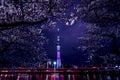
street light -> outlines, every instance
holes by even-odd
[[[55,60],[53,63],[55,68],[56,63],[57,64]]]

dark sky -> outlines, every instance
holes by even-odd
[[[57,28],[59,27],[60,28],[60,32],[61,42],[60,41],[61,47],[61,59],[63,64],[74,64],[81,65],[82,62],[83,64],[84,60],[85,62],[83,54],[79,51],[77,50],[78,44],[78,39],[76,39],[80,36],[83,36],[84,34],[85,25],[80,21],[77,21],[76,23],[71,26],[67,26],[63,24],[59,23],[58,25],[57,23],[57,27],[56,27],[53,29],[49,31],[47,31],[45,32],[46,36],[47,38],[48,36],[49,42],[49,43],[46,48],[48,55],[51,60],[56,60],[57,51],[56,50],[57,40],[56,42],[57,32]]]

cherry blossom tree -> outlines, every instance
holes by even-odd
[[[16,0],[18,1],[14,0],[1,0],[0,13],[0,30],[3,30],[15,27],[18,25],[25,24],[40,24],[48,21],[51,17],[55,17],[57,19],[61,19],[64,11],[65,11],[66,6],[65,5],[65,1],[63,0]]]
[[[45,37],[44,36],[42,32],[41,31],[43,30],[38,27],[34,26],[23,26],[21,27],[17,27],[13,29],[5,30],[0,32],[0,58],[1,56],[0,61],[1,65],[0,66],[3,67],[38,67],[38,64],[40,64],[47,61],[48,57],[46,53],[44,48],[45,44],[49,43],[48,42],[48,39]]]
[[[36,67],[40,62],[40,64],[48,59],[47,55],[45,51],[45,44],[47,44],[48,40],[44,35],[42,31],[45,29],[49,29],[52,25],[53,28],[56,24],[55,20],[54,22],[54,18],[57,20],[61,20],[63,19],[62,15],[64,15],[65,7],[66,9],[65,1],[63,0],[16,0],[1,0],[0,4],[0,59],[1,67]]]
[[[98,56],[104,58],[104,62],[107,63],[108,60],[111,60],[113,62],[117,61],[119,59],[118,55],[120,55],[119,43],[119,39],[120,33],[119,35],[120,28],[119,24],[120,20],[120,5],[119,7],[120,1],[116,0],[81,0],[81,2],[76,6],[76,10],[77,10],[76,14],[78,14],[80,19],[85,22],[90,23],[87,26],[87,32],[85,36],[79,38],[80,42],[81,40],[84,42],[82,43],[84,46],[80,46],[79,48],[82,48],[84,50],[88,50],[89,56],[92,61],[92,59],[94,56]],[[99,54],[96,54],[97,51],[102,48],[108,48],[112,51],[104,53],[104,56],[100,56]],[[84,44],[83,43],[87,43],[85,44]],[[115,54],[112,54],[113,53]]]
[[[116,33],[116,29],[115,31],[114,27],[105,27],[99,28],[101,27],[91,24],[87,24],[86,32],[85,32],[84,36],[78,38],[80,43],[80,46],[78,48],[85,52],[86,52],[86,53],[88,56],[88,61],[94,62],[97,60],[94,61],[95,56],[96,57],[99,57],[100,59],[104,59],[104,64],[108,64],[107,60],[108,61],[111,61],[109,62],[113,64],[119,60],[119,55],[118,57],[119,53],[118,51],[119,49],[119,37],[115,38],[117,39],[115,41],[114,38],[112,37],[114,37],[113,33],[118,36],[119,35],[118,30],[119,30],[118,28]]]
[[[84,21],[89,23],[93,23],[94,25],[94,23],[100,26],[111,26],[119,24],[120,18],[120,1],[116,0],[81,0],[80,2],[76,7],[77,13],[79,13],[79,18],[80,18]]]

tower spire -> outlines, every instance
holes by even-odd
[[[57,39],[57,68],[60,68],[61,66],[61,58],[60,53],[61,55],[60,50],[60,37],[59,33],[60,29],[58,27],[57,32],[58,32]]]

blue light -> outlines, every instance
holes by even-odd
[[[117,64],[115,67],[118,68]]]
[[[55,66],[57,64],[55,60],[53,63]]]
[[[58,27],[57,31],[59,32],[60,29]]]
[[[60,51],[60,45],[57,45],[57,50]]]
[[[57,39],[57,41],[60,41],[60,39]]]

